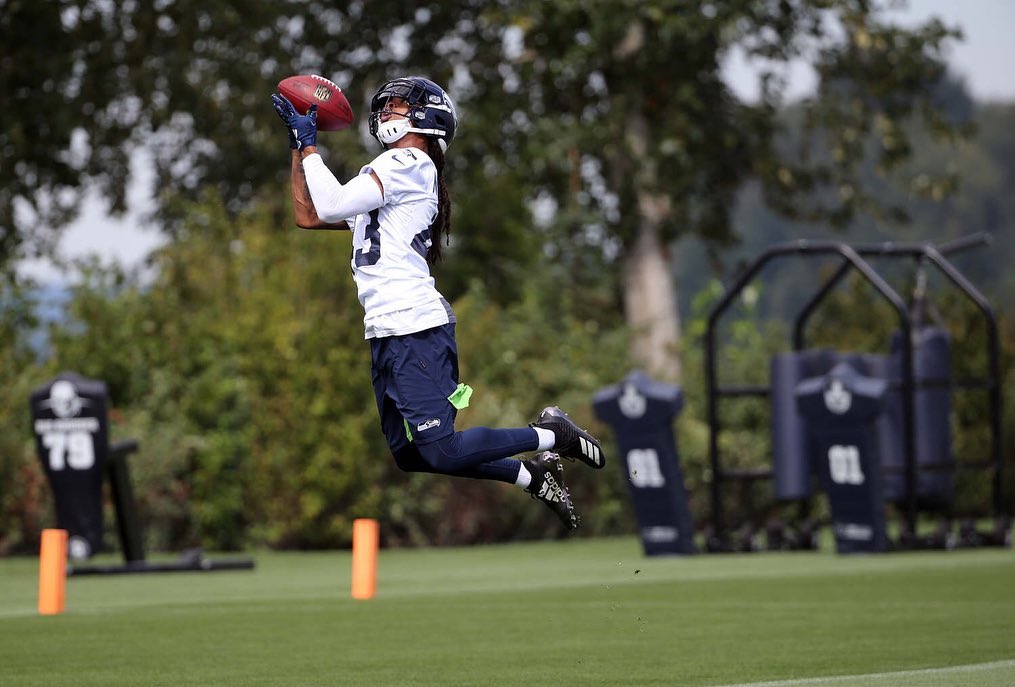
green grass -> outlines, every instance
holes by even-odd
[[[0,559],[0,685],[650,685],[728,685],[791,680],[790,685],[1015,686],[1015,554],[1010,550],[971,550],[844,557],[829,552],[645,558],[636,539],[620,538],[451,549],[381,551],[377,598],[359,602],[349,598],[350,552],[258,554],[254,571],[69,578],[66,614],[44,618],[36,615],[37,560]]]

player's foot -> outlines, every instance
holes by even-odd
[[[543,503],[556,514],[567,529],[577,529],[580,523],[580,518],[576,513],[568,491],[563,482],[563,467],[559,456],[555,453],[548,451],[537,454],[534,458],[522,462],[531,475],[531,483],[525,490],[535,499]]]
[[[555,406],[544,408],[536,422],[530,426],[550,430],[554,433],[555,439],[553,450],[569,460],[577,459],[596,469],[602,469],[605,464],[605,459],[600,442],[587,432],[576,425],[565,412]]]

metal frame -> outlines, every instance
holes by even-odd
[[[724,470],[719,456],[718,436],[721,429],[718,414],[719,398],[770,395],[770,386],[720,386],[717,379],[716,358],[717,349],[716,330],[722,316],[734,300],[771,260],[789,255],[808,256],[839,256],[843,262],[800,311],[794,325],[793,350],[804,350],[806,343],[805,330],[810,317],[844,277],[853,270],[858,271],[897,312],[902,336],[901,362],[902,436],[905,481],[906,485],[905,523],[910,533],[915,533],[918,508],[916,488],[917,466],[915,457],[914,362],[911,332],[913,326],[907,304],[864,257],[907,257],[933,264],[979,309],[987,325],[989,378],[985,380],[964,380],[953,385],[964,388],[987,388],[989,395],[989,420],[991,436],[991,455],[989,459],[967,467],[993,470],[993,508],[995,517],[1005,515],[1003,507],[1003,463],[1001,453],[1001,407],[999,345],[996,318],[986,299],[943,255],[984,243],[990,238],[986,234],[978,234],[936,247],[929,243],[846,244],[842,242],[801,240],[772,246],[760,254],[735,281],[709,315],[706,333],[705,366],[707,393],[707,413],[710,430],[709,449],[711,472],[712,528],[719,548],[725,544],[722,511],[722,491],[725,482],[772,478],[771,470],[740,471]]]
[[[229,570],[249,570],[254,568],[254,560],[241,558],[223,560],[208,560],[200,549],[192,549],[182,553],[176,561],[153,563],[146,560],[143,544],[141,528],[131,483],[127,456],[139,449],[138,441],[130,439],[110,444],[107,460],[107,474],[117,522],[117,529],[124,560],[122,565],[110,564],[68,565],[67,572],[69,576],[208,571]]]

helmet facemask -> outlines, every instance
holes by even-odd
[[[383,85],[371,100],[370,133],[386,148],[409,133],[417,133],[437,140],[441,148],[445,152],[454,135],[457,124],[457,117],[453,103],[441,87],[425,78],[412,76],[393,80]],[[381,120],[388,102],[393,96],[405,100],[408,106],[408,113],[391,115],[385,122]]]
[[[385,110],[371,113],[371,130],[385,148],[399,140],[410,131],[410,121],[409,117],[411,113],[395,113]],[[382,122],[382,115],[388,114],[389,118]]]

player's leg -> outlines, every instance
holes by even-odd
[[[561,460],[557,454],[546,451],[529,460],[520,461],[507,457],[538,449],[540,440],[537,432],[530,428],[497,429],[476,427],[454,432],[433,440],[412,442],[418,457],[428,464],[433,472],[457,476],[496,480],[515,484],[523,488],[535,499],[540,501],[556,514],[567,529],[578,528],[579,519],[564,481]],[[429,417],[441,417],[436,403],[423,414]]]
[[[482,464],[450,475],[458,477],[493,480],[517,484],[520,473],[526,477],[527,484],[520,484],[533,499],[541,502],[553,512],[567,529],[576,529],[580,523],[580,518],[575,509],[569,491],[563,481],[563,468],[560,457],[549,450],[524,461],[504,459]],[[421,456],[416,445],[409,443],[392,451],[397,467],[408,472],[435,472],[432,466]]]
[[[528,428],[498,429],[483,427],[476,427],[461,431],[457,431],[433,441],[417,442],[418,449],[423,458],[438,472],[445,474],[459,474],[468,469],[486,465],[509,468],[516,474],[517,461],[509,458],[519,454],[536,450],[538,444],[535,434]],[[502,477],[500,481],[509,481]]]
[[[491,464],[492,471],[482,471],[491,478],[507,482],[512,473],[517,473],[517,461],[502,463],[497,462],[524,452],[538,450],[539,434],[531,427],[498,429],[478,427],[459,432],[454,430],[457,409],[453,400],[459,386],[457,345],[454,336],[454,325],[451,324],[408,335],[388,338],[381,344],[383,359],[384,392],[391,400],[404,421],[406,434],[417,447],[420,454],[437,473],[458,474],[481,465]]]
[[[470,432],[464,444],[453,428],[456,410],[430,376],[421,373],[438,366],[433,359],[420,365],[419,356],[407,356],[417,363],[409,366],[409,372],[402,372],[402,387],[421,387],[422,391],[413,392],[419,397],[427,400],[421,412],[417,413],[413,422],[406,419],[396,398],[401,399],[392,370],[400,365],[399,358],[407,358],[392,352],[407,348],[395,341],[375,340],[372,344],[373,359],[373,383],[382,429],[397,466],[405,472],[425,472],[499,481],[514,484],[518,483],[521,463],[508,457],[535,448],[532,430],[487,430],[483,432]],[[445,429],[440,442],[419,443],[412,434],[436,430]],[[461,453],[476,453],[472,460],[461,460]],[[458,369],[456,364],[443,363],[453,372]],[[425,457],[420,451],[420,445],[429,445]]]
[[[525,489],[533,498],[542,502],[553,511],[568,529],[577,528],[579,520],[563,479],[563,469],[559,456],[547,451],[523,462],[509,457],[528,451],[547,448],[555,438],[551,431],[528,428],[495,429],[483,427],[454,432],[454,423],[457,411],[450,398],[457,388],[457,354],[452,330],[432,336],[415,336],[402,341],[387,341],[376,347],[374,385],[385,434],[397,464],[402,470],[427,472],[512,483]]]

